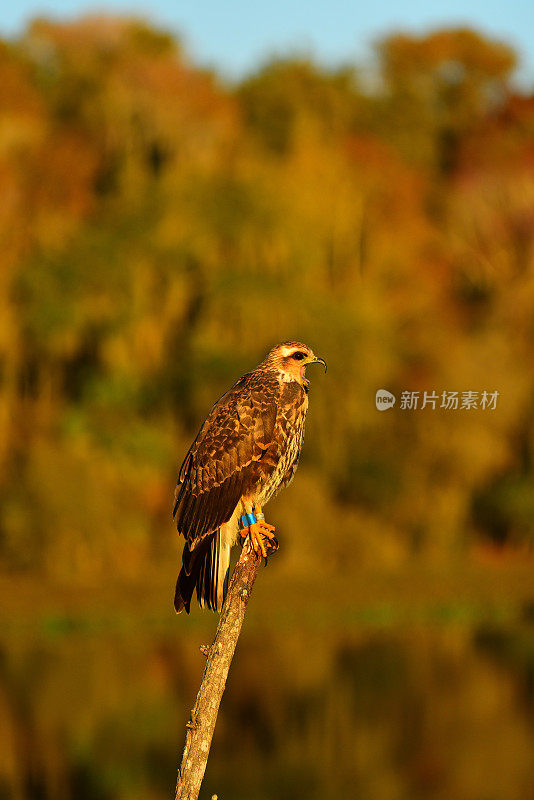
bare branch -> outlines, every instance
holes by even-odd
[[[176,787],[175,800],[197,800],[206,767],[220,703],[224,690],[230,666],[241,629],[246,608],[261,561],[261,557],[251,550],[248,538],[233,573],[213,643],[210,647],[202,645],[201,650],[207,657],[204,673],[190,720],[187,724],[186,739]]]

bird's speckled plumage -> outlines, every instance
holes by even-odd
[[[244,511],[245,498],[261,508],[279,489],[289,484],[295,473],[300,454],[308,405],[308,383],[304,376],[304,368],[297,363],[292,355],[298,351],[306,354],[306,364],[316,360],[311,350],[300,342],[286,342],[273,349],[259,366],[239,379],[214,405],[189,450],[181,467],[175,494],[174,515],[178,530],[186,539],[182,569],[177,583],[175,599],[176,610],[189,609],[191,596],[195,586],[200,604],[220,610],[226,589],[230,547],[237,539],[239,518]]]

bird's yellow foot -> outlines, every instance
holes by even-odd
[[[247,528],[243,528],[241,533],[243,537],[250,536],[250,541],[255,552],[259,552],[265,559],[269,549],[278,549],[278,541],[274,535],[275,527],[267,523],[263,520],[259,520]]]

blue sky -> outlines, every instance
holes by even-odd
[[[310,52],[326,63],[361,61],[369,54],[369,47],[373,40],[391,30],[402,29],[421,31],[444,25],[470,25],[491,36],[506,40],[519,51],[522,63],[521,79],[534,87],[534,0],[504,2],[500,0],[399,0],[363,0],[359,3],[342,0],[272,0],[259,4],[246,0],[193,0],[187,3],[176,0],[110,0],[106,3],[83,0],[14,0],[0,2],[0,33],[6,37],[20,32],[28,20],[37,15],[67,18],[91,11],[140,14],[180,34],[190,55],[198,63],[215,67],[230,77],[237,77],[251,70],[272,53]]]

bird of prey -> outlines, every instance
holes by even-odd
[[[308,382],[304,373],[308,364],[319,362],[326,368],[326,363],[302,342],[288,341],[275,346],[255,369],[241,377],[215,404],[200,429],[182,464],[175,493],[174,517],[179,531],[185,538],[181,569],[176,586],[174,605],[178,614],[184,607],[188,614],[195,587],[200,606],[220,611],[227,589],[231,546],[236,542],[239,534],[249,538],[254,550],[266,557],[269,547],[277,547],[273,526],[266,522],[262,509],[279,489],[288,485],[295,474],[301,449],[308,403]]]

